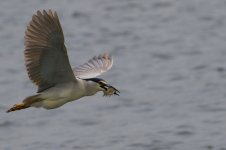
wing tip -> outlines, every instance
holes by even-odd
[[[39,15],[37,14],[41,15],[52,14],[56,14],[57,13],[56,10],[50,9],[43,9],[41,10],[37,10],[35,15]]]

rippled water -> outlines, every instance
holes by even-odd
[[[24,0],[17,0],[13,1],[0,1],[0,96],[1,100],[0,109],[0,150],[56,150],[65,149],[88,150],[226,150],[226,43],[226,2],[222,0],[116,0],[42,0],[38,1]],[[51,8],[58,11],[64,31],[71,64],[79,64],[84,62],[88,59],[105,51],[110,52],[114,58],[114,68],[102,77],[121,90],[121,97],[106,98],[99,94],[93,97],[85,97],[78,101],[69,103],[58,109],[48,111],[43,109],[36,109],[32,108],[14,113],[6,114],[5,111],[12,105],[20,101],[25,97],[34,94],[36,88],[29,80],[25,70],[23,56],[23,39],[26,26],[30,20],[32,15],[36,10]]]

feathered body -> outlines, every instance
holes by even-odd
[[[68,83],[61,84],[57,85],[52,88],[46,90],[38,94],[35,98],[39,99],[43,99],[40,101],[36,101],[36,102],[31,104],[31,106],[36,107],[42,107],[48,109],[53,109],[61,106],[68,102],[73,101],[85,96],[90,96],[95,94],[101,89],[97,88],[97,83],[92,83],[85,82],[81,79],[77,79],[76,81]],[[29,101],[29,100],[25,100],[24,103],[30,102]]]
[[[53,109],[61,106],[68,102],[79,99],[85,96],[89,96],[93,95],[99,91],[103,91],[105,95],[118,95],[119,91],[115,88],[107,84],[104,80],[100,79],[96,80],[95,77],[105,72],[111,68],[113,63],[113,59],[106,53],[102,54],[97,57],[96,56],[91,59],[86,63],[72,69],[68,58],[66,46],[64,44],[64,37],[63,32],[57,13],[50,10],[48,12],[44,10],[42,12],[37,10],[37,14],[33,16],[31,21],[29,24],[25,33],[25,52],[24,50],[26,68],[27,68],[28,75],[32,82],[38,86],[38,90],[36,95],[30,96],[26,98],[20,103],[15,105],[10,109],[7,112],[23,109],[30,107],[42,107],[48,109]]]

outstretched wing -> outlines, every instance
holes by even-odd
[[[38,86],[38,93],[53,86],[59,83],[63,83],[68,82],[75,80],[75,78],[71,67],[69,61],[66,48],[64,44],[64,38],[63,31],[58,18],[57,13],[50,10],[48,12],[44,10],[42,12],[38,11],[36,15],[33,15],[31,22],[29,24],[25,33],[25,52],[24,50],[25,57],[25,61],[27,70],[29,77],[32,81],[34,83]]]
[[[83,79],[92,78],[98,76],[107,71],[112,67],[113,63],[113,59],[107,53],[103,53],[105,54],[99,55],[97,58],[96,56],[91,59],[86,63],[77,67],[74,68],[74,72],[75,76]]]

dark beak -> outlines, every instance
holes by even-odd
[[[114,87],[113,86],[109,86],[109,87],[114,89],[114,95],[116,95],[120,96],[119,93],[120,93],[119,90],[118,90]]]

